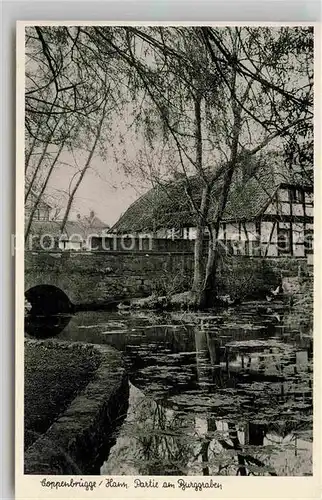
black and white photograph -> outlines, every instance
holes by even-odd
[[[24,269],[23,387],[23,475],[80,477],[104,476],[110,487],[126,488],[126,476],[136,476],[136,487],[152,487],[150,477],[164,476],[181,491],[209,488],[208,494],[217,495],[225,476],[305,477],[314,475],[313,405],[314,151],[314,26],[302,25],[232,25],[39,23],[23,25],[24,55],[23,207],[24,234],[14,243],[23,247]]]

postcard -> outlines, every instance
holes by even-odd
[[[320,84],[321,38],[318,24],[141,23],[22,21],[17,23],[17,231],[13,242],[16,258],[16,499],[71,498],[319,498],[321,486],[321,371],[319,326],[317,242],[318,202],[320,149]]]

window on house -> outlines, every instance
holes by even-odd
[[[296,203],[303,203],[304,201],[304,194],[303,190],[294,188],[290,188],[289,193],[290,191],[290,198],[291,202]]]
[[[278,252],[282,254],[286,254],[291,253],[291,230],[287,228],[279,228],[278,233]]]
[[[312,253],[313,251],[313,230],[305,230],[304,237],[304,245],[306,253]]]
[[[258,239],[251,242],[251,254],[255,256],[260,256],[261,254],[261,245],[259,240]]]

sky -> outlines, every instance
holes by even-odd
[[[113,117],[114,134],[106,137],[104,143],[104,158],[97,152],[91,162],[91,166],[87,171],[76,193],[69,216],[69,220],[75,220],[77,214],[88,215],[91,210],[105,223],[110,226],[116,223],[119,218],[134,201],[150,188],[151,185],[147,178],[145,182],[134,175],[126,176],[124,170],[121,165],[122,161],[126,162],[127,168],[136,160],[138,151],[143,142],[128,129],[125,122]],[[77,168],[85,165],[89,153],[83,150],[74,150],[73,155],[67,151],[60,156],[60,165],[55,168],[51,176],[46,192],[49,203],[51,197],[58,198],[57,204],[66,206],[66,201],[62,202],[60,191],[68,191],[71,180],[75,183],[77,179]],[[124,143],[121,148],[117,143],[119,132],[123,133]],[[115,158],[116,153],[119,159],[118,164]]]
[[[86,172],[85,176],[77,192],[73,206],[69,218],[71,220],[75,220],[77,213],[84,215],[88,215],[91,210],[104,222],[110,226],[114,224],[130,205],[133,202],[148,188],[139,181],[127,178],[122,172],[118,171],[114,161],[104,161],[100,158],[96,158],[93,163],[93,168]],[[68,185],[72,173],[71,169],[61,167],[55,171],[52,177],[48,192],[54,195],[57,190],[65,190]]]

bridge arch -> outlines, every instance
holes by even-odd
[[[44,315],[54,315],[54,314],[71,312],[73,309],[73,305],[66,293],[57,286],[45,284],[33,286],[25,290],[25,299],[31,304],[31,314]]]

